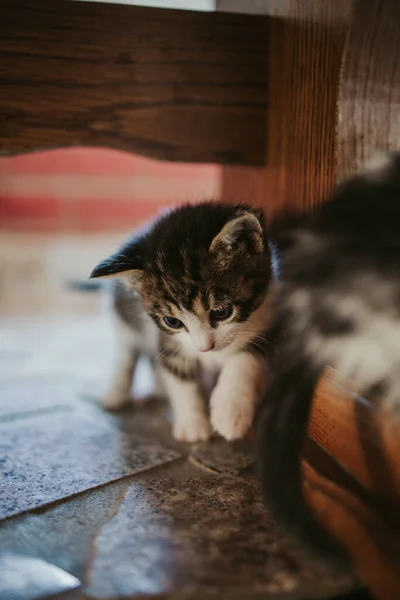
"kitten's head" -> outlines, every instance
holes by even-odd
[[[269,254],[262,211],[245,205],[230,205],[208,202],[200,204],[183,206],[165,214],[143,233],[130,239],[118,252],[100,263],[92,272],[91,277],[119,277],[142,296],[146,310],[163,332],[175,336],[192,353],[223,349],[241,338],[250,326],[248,320],[265,299],[270,277]]]

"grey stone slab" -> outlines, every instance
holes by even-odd
[[[267,596],[294,591],[307,598],[322,597],[350,589],[354,582],[349,574],[338,573],[300,562],[287,540],[277,533],[270,521],[260,498],[257,483],[250,479],[226,477],[212,480],[194,479],[183,481],[164,480],[135,483],[131,485],[117,515],[105,525],[96,540],[92,565],[85,594],[95,598],[120,598],[164,595],[170,597],[204,597],[210,594],[219,594],[225,598],[237,595],[263,594]]]
[[[190,460],[207,470],[217,473],[228,475],[237,475],[246,474],[250,471],[255,461],[253,445],[245,439],[234,443],[226,441],[220,438],[216,438],[206,443],[197,444],[190,450]]]
[[[127,479],[123,479],[46,507],[38,511],[25,513],[10,519],[5,520],[0,523],[0,548],[2,553],[31,556],[52,563],[67,572],[84,582],[86,571],[86,566],[91,560],[91,544],[104,523],[110,520],[117,512],[130,483]],[[173,465],[181,461],[174,461],[166,466]]]
[[[80,586],[80,581],[75,577],[56,566],[38,558],[20,555],[7,554],[0,556],[0,598],[11,600],[33,600],[64,592],[64,591],[76,588]]]
[[[95,314],[91,316],[61,315],[38,318],[0,319],[0,385],[28,382],[34,382],[38,385],[49,383],[62,384],[66,388],[98,399],[107,392],[112,378],[117,351],[115,327],[110,314]],[[134,397],[141,399],[154,393],[154,386],[152,373],[146,361],[139,361],[133,392]]]
[[[180,456],[177,452],[163,447],[157,442],[121,430],[117,420],[98,409],[71,406],[70,412],[49,414],[36,418],[3,422],[0,426],[0,518],[8,517],[72,495],[97,486],[159,465],[175,459]]]
[[[43,508],[39,511],[29,512],[0,522],[0,548],[2,553],[31,556],[50,562],[76,577],[84,583],[86,579],[87,565],[90,564],[92,553],[92,542],[104,524],[117,514],[121,503],[130,484],[131,478],[126,478],[87,492],[61,502]],[[169,477],[177,480],[195,476],[211,477],[208,473],[204,472],[185,460],[179,459],[164,464],[157,468],[142,472],[135,476],[135,481]],[[80,592],[76,592],[70,596],[76,600]]]
[[[51,382],[32,380],[27,379],[21,382],[0,385],[0,422],[6,420],[33,415],[37,412],[50,411],[54,410],[63,411],[69,411],[76,398],[70,390],[64,386]]]
[[[106,384],[112,374],[115,351],[115,339],[111,316],[106,314],[80,315],[56,312],[47,316],[0,320],[0,382],[6,382],[28,378],[60,377],[68,378],[73,381],[89,382]],[[16,359],[9,361],[10,355]]]

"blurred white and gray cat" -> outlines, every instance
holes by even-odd
[[[302,492],[301,456],[314,390],[327,364],[339,370],[342,376],[355,382],[363,395],[377,395],[381,400],[381,408],[395,412],[400,410],[400,153],[375,160],[365,172],[351,178],[336,190],[330,199],[308,216],[301,216],[285,227],[283,222],[271,234],[279,250],[281,272],[275,295],[270,333],[274,344],[274,354],[271,366],[271,379],[261,409],[258,436],[258,450],[262,482],[266,503],[278,522],[318,555],[342,561],[344,553],[316,521],[307,508]]]

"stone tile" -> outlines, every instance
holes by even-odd
[[[11,600],[31,600],[46,597],[79,587],[81,582],[78,579],[56,566],[38,558],[20,555],[7,554],[0,556],[0,598]]]
[[[9,319],[0,319],[0,385],[4,386],[20,382],[32,382],[36,385],[62,383],[65,388],[97,399],[107,391],[112,377],[115,359],[117,354],[115,345],[114,324],[110,314],[97,314],[84,316],[59,314],[45,317]],[[138,366],[133,392],[135,397],[139,399],[151,395],[154,391],[153,375],[148,363],[142,359]]]
[[[117,514],[132,478],[125,478],[46,507],[38,511],[25,513],[0,523],[0,547],[2,553],[25,555],[33,556],[52,563],[75,576],[81,581],[85,581],[87,566],[91,560],[91,547],[94,539],[104,524]],[[133,476],[135,481],[145,481],[168,477],[176,481],[195,476],[210,476],[184,459],[178,459]]]
[[[178,452],[164,448],[157,442],[120,430],[118,420],[97,409],[90,407],[71,407],[70,410],[62,414],[55,413],[29,419],[5,422],[0,425],[0,453],[1,459],[0,482],[0,518],[8,517],[22,512],[123,477],[148,469],[175,459],[179,456]]]
[[[4,319],[0,321],[0,382],[19,381],[23,378],[62,378],[74,381],[107,382],[112,372],[114,352],[114,340],[111,316],[106,314],[80,315],[57,313],[45,316],[13,319]],[[15,357],[14,361],[9,361],[9,356]]]
[[[226,597],[243,594],[245,598],[255,594],[273,595],[279,592],[295,592],[304,597],[323,597],[349,589],[354,583],[349,575],[334,573],[298,561],[287,540],[277,533],[269,520],[261,500],[256,482],[250,479],[225,477],[217,480],[194,479],[180,482],[170,480],[150,481],[131,484],[118,514],[105,525],[96,540],[92,565],[85,594],[95,598],[119,598],[163,595],[183,598],[196,596],[203,597],[211,593]]]
[[[38,412],[57,410],[61,412],[70,410],[71,404],[75,403],[76,399],[71,392],[65,387],[51,382],[32,380],[27,379],[19,383],[0,384],[0,422],[2,421],[20,417],[27,417]]]
[[[217,473],[228,475],[239,475],[249,472],[255,461],[253,445],[246,440],[235,442],[228,442],[220,438],[217,438],[205,443],[198,444],[191,449],[190,454],[190,460],[207,470]]]
[[[91,560],[91,547],[93,540],[103,525],[117,513],[130,482],[126,478],[76,496],[33,512],[29,512],[1,522],[0,527],[0,547],[2,553],[31,556],[53,564],[76,577],[83,582],[85,578],[86,566]],[[170,466],[181,461],[173,461]]]

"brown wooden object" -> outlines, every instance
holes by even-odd
[[[335,120],[342,55],[351,7],[350,0],[321,0],[315,3],[304,0],[292,0],[288,5],[288,18],[271,18],[269,25],[269,54],[271,58],[269,72],[269,108],[266,126],[267,131],[266,178],[265,182],[269,211],[274,212],[285,206],[294,205],[307,210],[326,199],[335,183]]]
[[[268,108],[265,126],[267,134],[265,166],[262,177],[258,171],[247,169],[248,175],[241,176],[245,169],[224,167],[223,190],[228,197],[248,199],[249,177],[256,189],[253,196],[256,203],[264,207],[269,215],[289,206],[301,207],[307,210],[326,199],[335,184],[335,155],[336,113],[342,57],[352,6],[351,0],[292,0],[280,3],[272,0],[258,3],[263,13],[277,14],[281,17],[272,16],[268,17]]]
[[[336,482],[331,476],[327,477],[311,467],[309,463],[304,462],[304,489],[307,500],[317,516],[331,534],[345,546],[361,579],[378,600],[397,600],[400,596],[400,573],[399,569],[400,547],[400,538],[398,530],[393,529],[391,521],[375,507],[373,499],[366,498],[348,487],[341,482]]]
[[[1,4],[0,33],[0,152],[17,153],[43,148],[77,145],[114,147],[161,159],[185,161],[201,161],[234,164],[264,164],[266,131],[264,126],[267,97],[267,38],[266,19],[251,16],[152,9],[131,6],[61,0],[4,0]]]
[[[400,527],[400,460],[400,421],[391,414],[381,408],[378,400],[368,400],[360,396],[350,382],[342,380],[339,373],[328,368],[326,374],[320,383],[315,395],[309,433],[316,442],[345,469],[348,474],[366,490],[377,497],[382,508],[396,520]]]
[[[346,42],[339,90],[337,134],[337,167],[339,179],[361,168],[376,152],[399,149],[400,143],[400,3],[396,0],[356,0]]]

